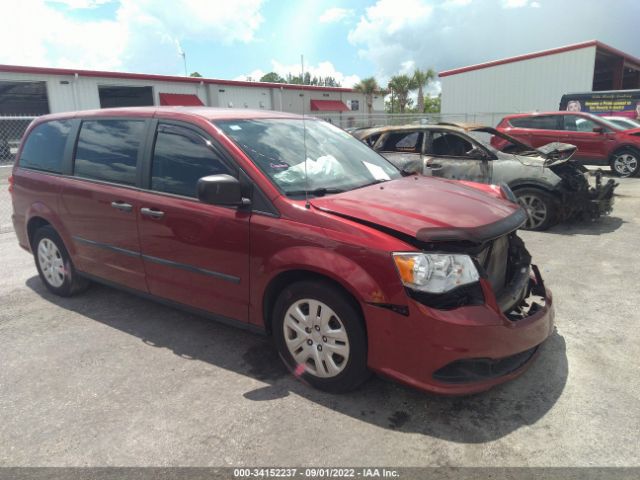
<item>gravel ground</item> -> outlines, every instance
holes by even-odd
[[[482,394],[464,398],[445,398],[429,395],[375,377],[356,392],[337,396],[321,393],[296,382],[285,372],[268,340],[96,284],[83,296],[63,299],[50,295],[39,280],[31,257],[19,248],[12,232],[0,233],[3,272],[0,281],[0,466],[202,466],[289,465],[334,466],[357,465],[439,466],[640,466],[638,451],[640,426],[639,390],[640,314],[635,294],[640,282],[640,259],[635,246],[640,234],[640,179],[622,179],[613,214],[596,222],[554,227],[550,232],[522,234],[549,287],[555,292],[557,331],[543,347],[539,359],[522,378]],[[7,200],[6,188],[1,187],[0,201]]]

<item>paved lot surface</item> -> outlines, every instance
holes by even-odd
[[[7,193],[8,185],[8,178],[12,168],[0,163],[0,234],[11,231],[13,228],[11,220],[11,213],[12,209],[9,196]]]
[[[13,232],[0,234],[2,270],[0,289],[0,465],[97,466],[241,465],[550,466],[640,466],[638,451],[640,426],[640,312],[637,295],[640,278],[640,257],[637,246],[640,235],[640,179],[624,179],[620,188],[613,216],[594,223],[557,227],[547,233],[522,233],[556,299],[557,331],[544,346],[540,358],[522,378],[486,393],[466,398],[443,398],[421,393],[375,377],[354,394],[336,396],[320,393],[292,380],[281,366],[272,346],[265,339],[97,285],[82,296],[63,300],[48,294],[37,277],[31,257],[18,248]]]

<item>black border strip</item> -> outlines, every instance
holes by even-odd
[[[123,254],[128,256],[137,257],[141,256],[139,252],[134,251],[99,242],[91,240],[76,236],[72,236],[73,240],[77,242],[96,247],[101,248]]]
[[[181,269],[191,272],[210,276],[233,283],[238,284],[240,283],[241,279],[240,277],[200,268],[194,266],[143,254],[138,252],[111,245],[104,243],[86,239],[78,236],[72,236],[73,240],[77,242],[111,251],[129,256],[136,257],[158,264]]]
[[[190,265],[147,255],[142,255],[142,258],[151,262],[159,264],[173,267],[200,274],[207,275],[238,284],[240,283],[240,278],[236,276],[226,274],[214,271],[203,269]]]

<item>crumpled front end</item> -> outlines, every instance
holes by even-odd
[[[453,231],[441,236],[434,243],[421,242],[424,251],[456,251],[471,256],[480,275],[479,282],[461,286],[442,294],[428,294],[406,287],[405,292],[410,300],[403,319],[394,315],[393,323],[389,323],[389,314],[371,309],[366,314],[369,330],[369,342],[370,366],[373,370],[415,387],[436,393],[458,395],[479,392],[514,378],[523,373],[537,356],[541,346],[553,331],[554,310],[551,292],[546,287],[537,267],[531,263],[531,257],[524,244],[515,231],[518,225],[510,225],[501,221],[500,231],[494,228],[470,232],[453,239]],[[401,347],[381,355],[382,346],[390,343]],[[433,239],[436,232],[430,232]]]
[[[603,215],[609,215],[613,209],[614,199],[614,190],[619,184],[612,179],[604,182],[601,169],[593,173],[594,179],[593,185],[589,180],[589,174],[587,169],[571,161],[547,167],[562,179],[559,189],[560,199],[558,214],[558,220],[563,221],[573,219],[595,219]]]

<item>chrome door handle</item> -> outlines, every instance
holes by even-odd
[[[164,212],[155,209],[144,207],[140,209],[141,214],[145,216],[153,218],[158,219],[162,218],[164,216]]]
[[[111,206],[116,209],[126,212],[131,212],[133,208],[132,205],[121,201],[113,201],[112,203],[111,201]]]

